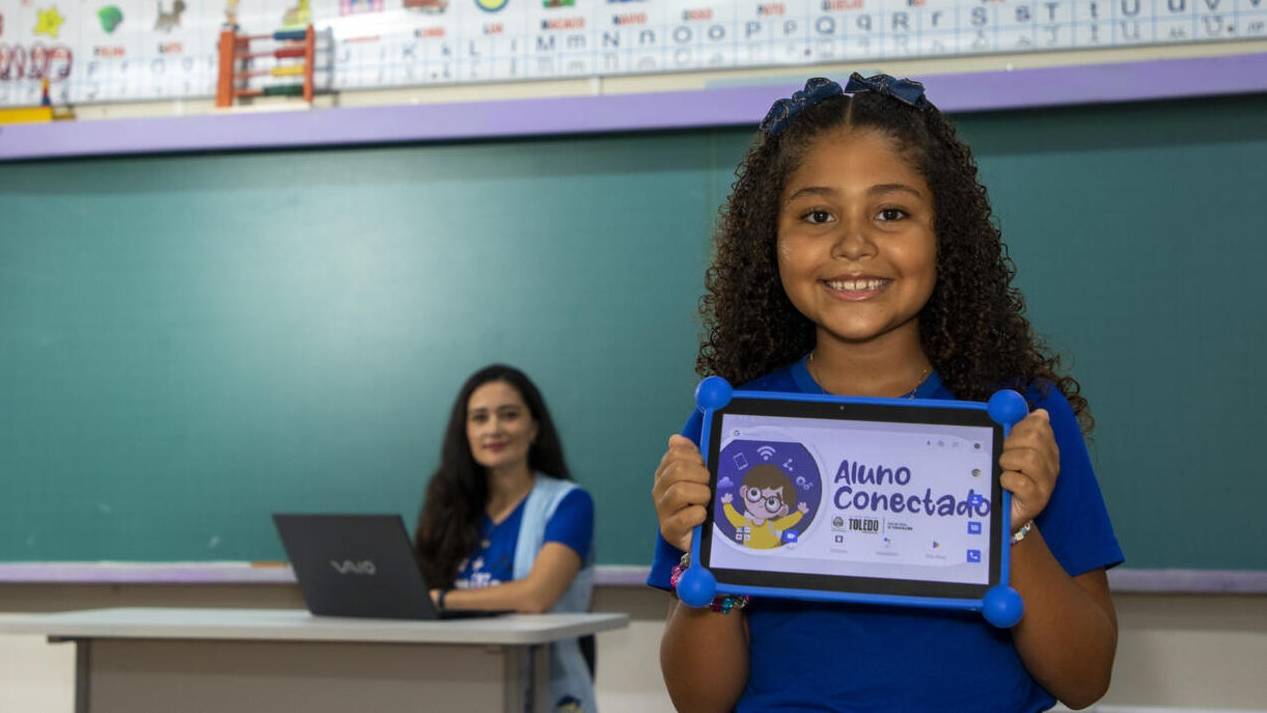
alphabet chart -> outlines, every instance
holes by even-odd
[[[1267,38],[1267,0],[156,0],[0,0],[0,107],[38,104],[45,77],[54,103],[84,103],[209,97],[214,94],[220,27],[236,23],[244,32],[265,33],[314,25],[318,32],[317,63],[328,89],[380,88],[858,62],[867,66],[883,60],[1103,48]]]

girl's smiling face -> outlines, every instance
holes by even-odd
[[[826,335],[847,343],[862,343],[903,330],[918,330],[918,315],[931,296],[936,280],[936,245],[933,195],[925,178],[884,134],[871,130],[844,129],[820,135],[808,146],[801,164],[788,178],[780,203],[777,239],[778,272],[785,292],[796,309],[816,325],[821,340]]]

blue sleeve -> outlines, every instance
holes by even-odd
[[[667,542],[657,531],[653,562],[646,581],[646,585],[667,591],[671,589],[670,580],[673,567],[680,562],[683,552]]]
[[[568,492],[559,503],[555,511],[546,524],[544,535],[544,542],[558,542],[568,546],[577,552],[584,564],[588,561],[593,540],[594,524],[594,504],[592,498],[584,489],[577,487]]]
[[[1050,501],[1035,521],[1050,550],[1071,577],[1101,568],[1110,568],[1121,563],[1124,557],[1116,537],[1094,472],[1086,445],[1072,407],[1058,389],[1053,387],[1037,401],[1037,407],[1048,410],[1060,457],[1060,471]]]
[[[680,562],[683,552],[670,544],[659,534],[657,526],[655,546],[652,565],[646,581],[646,585],[668,591],[670,587],[670,578],[673,567]],[[681,434],[691,439],[699,447],[702,433],[703,413],[695,408],[687,420]]]

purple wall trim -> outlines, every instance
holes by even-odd
[[[123,584],[147,585],[157,584],[203,585],[208,584],[295,584],[294,576],[288,565],[254,566],[248,563],[66,563],[0,563],[0,584],[78,584],[82,585]],[[1123,593],[1267,594],[1267,572],[1251,571],[1178,569],[1119,569],[1108,572],[1112,591]],[[641,566],[598,566],[595,578],[597,586],[618,587],[643,587],[648,570]]]
[[[1114,569],[1107,572],[1111,591],[1129,593],[1184,593],[1207,594],[1267,594],[1267,572],[1259,571],[1161,569],[1152,570],[1133,569]]]
[[[192,584],[294,584],[296,580],[290,567],[282,563],[266,566],[256,566],[246,562],[162,563],[121,562],[115,563],[75,562],[30,562],[26,563],[0,563],[0,584]]]
[[[0,126],[0,161],[65,157],[481,139],[546,135],[677,129],[711,126],[756,125],[775,98],[789,95],[795,86],[765,85],[704,90],[593,97],[554,98],[303,111],[214,114],[185,117],[128,119]],[[1267,92],[1267,52],[1237,55],[925,76],[931,99],[947,112],[965,112]],[[806,66],[805,75],[812,75],[816,69]]]

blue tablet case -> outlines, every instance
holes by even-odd
[[[998,627],[1010,627],[1019,622],[1023,614],[1023,603],[1019,593],[1008,585],[1010,566],[1010,521],[1011,493],[1002,490],[1002,537],[998,538],[998,551],[990,554],[999,562],[998,584],[989,588],[981,598],[957,598],[853,592],[837,592],[789,587],[753,586],[719,583],[711,571],[701,564],[701,545],[704,525],[696,527],[692,542],[690,564],[677,583],[677,594],[681,601],[692,607],[706,607],[719,595],[732,594],[812,600],[939,608],[980,611],[988,622]],[[774,392],[736,392],[729,383],[720,377],[713,376],[703,380],[696,389],[696,404],[703,414],[700,450],[707,460],[713,416],[737,397],[748,399],[838,403],[945,409],[978,409],[987,412],[991,420],[1002,427],[1004,436],[1028,413],[1028,406],[1020,394],[1011,390],[998,391],[985,403],[958,401],[941,401],[844,397]]]

